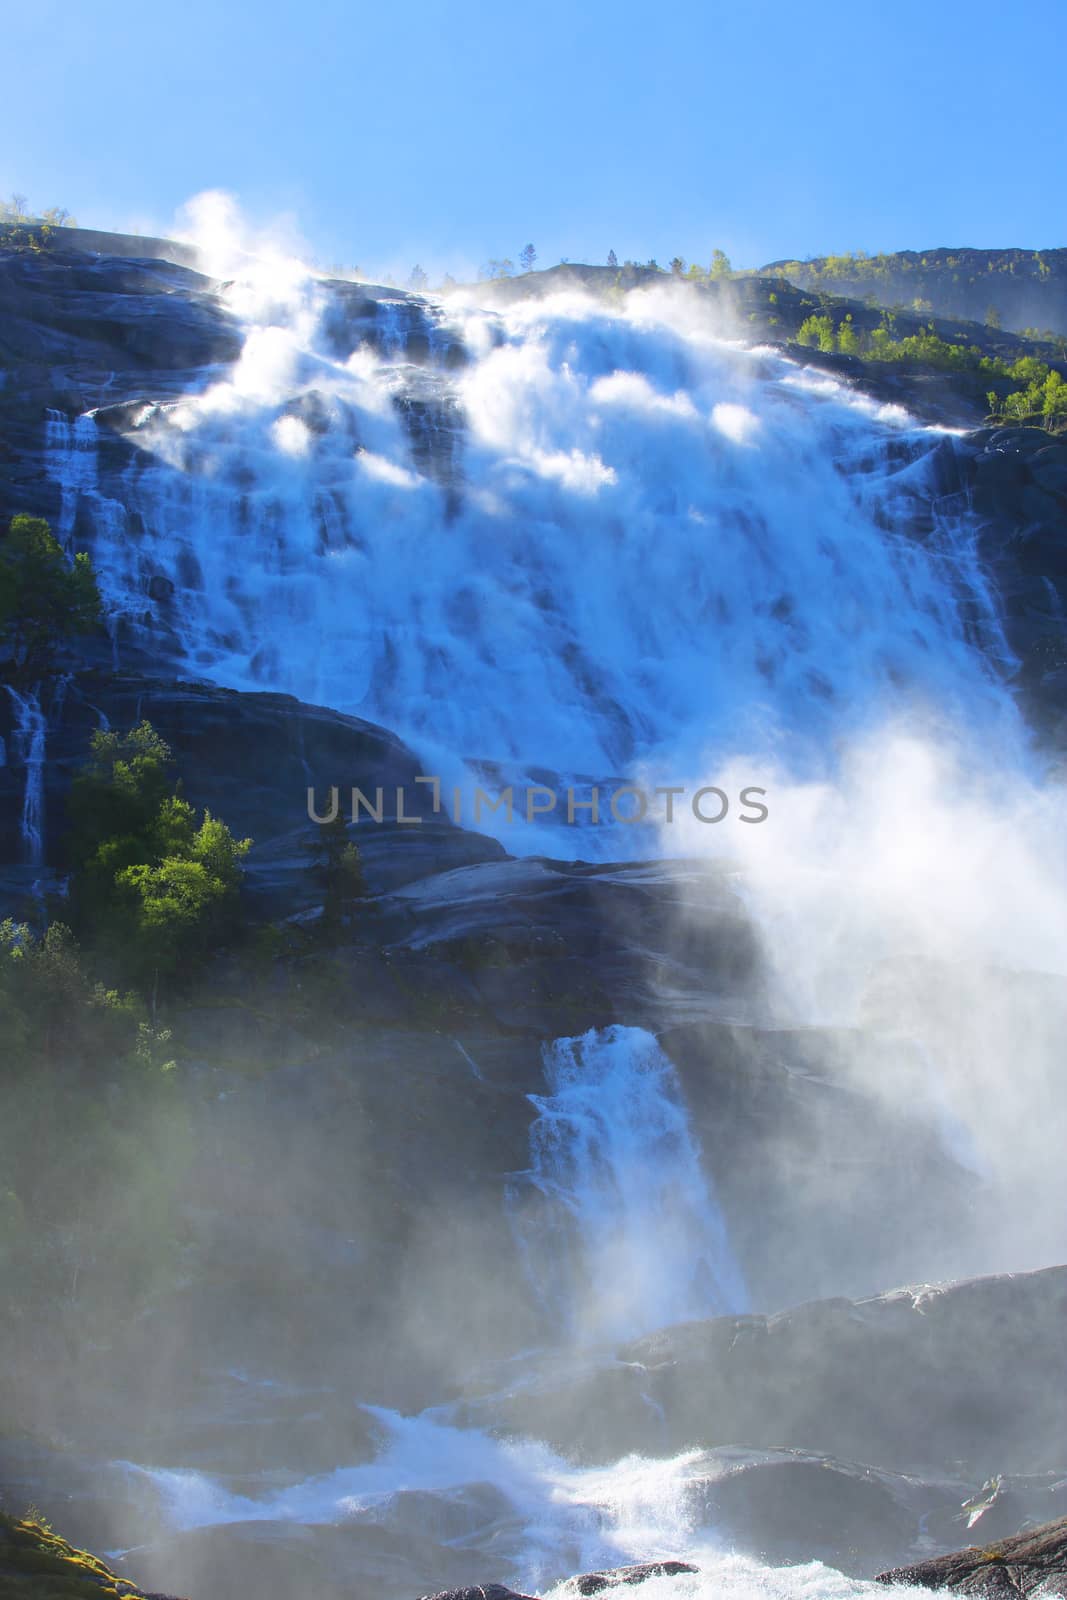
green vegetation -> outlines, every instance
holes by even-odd
[[[31,212],[27,196],[15,193],[5,202],[0,202],[0,224],[14,225],[35,224],[43,224],[50,227],[77,227],[77,221],[65,207],[51,207],[39,213]]]
[[[1038,252],[998,252],[996,256],[974,251],[959,254],[914,256],[908,253],[881,252],[873,255],[858,250],[805,261],[793,260],[782,263],[780,269],[785,277],[802,279],[809,285],[847,285],[863,282],[885,286],[900,276],[920,276],[924,273],[940,271],[959,275],[969,268],[967,281],[972,282],[1002,274],[1015,275],[1018,266],[1026,266],[1030,275],[1043,279],[1050,275],[1050,268]]]
[[[180,1277],[184,1243],[176,1202],[196,1154],[187,1102],[170,1028],[156,1023],[160,979],[173,1008],[183,980],[240,932],[238,890],[247,841],[236,841],[222,821],[196,813],[172,782],[170,749],[147,722],[127,733],[98,732],[71,793],[71,897],[62,914],[41,931],[13,918],[0,923],[0,1067],[4,1104],[0,1128],[0,1273],[6,1289],[0,1308],[0,1355],[9,1339],[19,1349],[32,1326],[43,1320],[55,1338],[109,1342],[120,1336],[123,1318],[172,1288]]]
[[[100,596],[88,556],[79,552],[70,563],[44,519],[20,514],[13,518],[6,534],[0,541],[0,643],[10,655],[16,679],[29,680],[47,671],[60,647],[76,636],[90,633],[99,625],[101,610]]]
[[[1005,327],[1052,346],[1067,360],[1067,251],[1060,250],[1047,254],[1017,249],[991,251],[963,248],[956,250],[933,250],[924,254],[905,252],[868,255],[862,251],[773,264],[771,269],[802,289],[861,299],[868,306],[981,323],[994,333]],[[1040,317],[1057,326],[1024,327]]]
[[[1010,376],[1023,383],[1024,387],[999,397],[994,389],[988,392],[990,415],[999,420],[1042,426],[1053,433],[1067,429],[1067,384],[1061,374],[1035,358],[1023,357],[1010,368]]]
[[[5,1285],[0,1307],[0,1359],[10,1339],[18,1349],[38,1323],[54,1340],[114,1338],[125,1315],[174,1282],[180,1267],[180,1244],[173,1199],[192,1161],[194,1149],[187,1108],[178,1090],[169,1032],[150,1023],[142,1000],[101,986],[68,929],[55,922],[39,936],[26,923],[0,922],[0,1045],[4,1114],[0,1122],[0,1277]]]
[[[3,248],[39,252],[54,244],[57,231],[64,227],[77,227],[77,220],[63,207],[51,207],[38,214],[31,211],[26,195],[13,194],[7,202],[0,202],[0,244]]]
[[[29,925],[8,919],[0,922],[0,1036],[9,1064],[30,1060],[39,1068],[69,1057],[80,1058],[102,1051],[115,1060],[137,1054],[145,1012],[134,996],[109,989],[88,977],[79,947],[67,925],[54,921],[43,935],[36,935]]]
[[[897,337],[893,313],[885,311],[879,325],[868,331],[857,330],[850,312],[836,322],[829,312],[809,315],[798,328],[797,343],[827,353],[857,355],[868,361],[912,363],[950,372],[985,375],[994,379],[1011,380],[1022,386],[1002,394],[992,388],[986,393],[991,419],[1039,426],[1055,433],[1067,428],[1067,383],[1061,373],[1034,356],[1022,356],[1011,363],[997,356],[986,356],[973,344],[946,340],[924,326],[915,334]]]
[[[984,356],[978,348],[970,344],[948,342],[929,329],[922,326],[916,334],[899,337],[895,335],[895,317],[884,311],[880,325],[868,331],[856,329],[851,313],[846,313],[836,324],[829,313],[811,315],[802,322],[797,334],[798,343],[829,353],[836,352],[863,356],[867,360],[891,362],[913,362],[951,371],[982,371],[1005,377],[1011,373],[1010,366],[997,358]]]
[[[323,909],[319,926],[323,936],[333,936],[352,920],[358,904],[367,895],[358,847],[348,838],[348,827],[342,812],[339,808],[332,822],[320,824],[310,849],[313,873],[323,893]]]
[[[17,1519],[0,1513],[0,1600],[97,1600],[143,1600],[142,1592],[127,1580],[118,1578],[100,1559],[74,1547],[54,1532],[48,1522],[31,1508],[23,1518]]]
[[[146,721],[124,735],[99,729],[92,737],[90,760],[74,782],[71,793],[71,829],[72,903],[77,930],[87,936],[108,968],[139,984],[151,983],[155,994],[160,977],[184,982],[217,946],[236,932],[241,864],[252,840],[235,841],[226,824],[205,812],[201,818],[170,782],[171,750]]]

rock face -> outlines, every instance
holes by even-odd
[[[451,866],[504,857],[497,842],[433,817],[428,790],[414,781],[421,769],[417,757],[389,732],[375,725],[277,694],[250,695],[138,673],[118,674],[96,670],[82,673],[56,687],[44,707],[49,719],[44,780],[45,864],[62,873],[67,794],[74,769],[87,758],[92,732],[102,725],[124,730],[147,718],[167,741],[179,762],[187,795],[226,820],[234,833],[257,841],[248,863],[248,887],[258,915],[292,914],[316,903],[306,852],[316,830],[308,815],[308,787],[314,787],[319,815],[329,806],[329,788],[337,785],[349,803],[351,786],[383,790],[383,823],[366,825],[359,837],[370,887],[378,891]],[[18,832],[26,778],[25,768],[14,759],[0,769],[0,860],[17,863],[21,854]],[[5,695],[0,703],[0,735],[12,749],[12,706]],[[405,814],[421,820],[413,824],[397,823],[397,788],[403,788]]]
[[[979,547],[1001,598],[1007,643],[1020,660],[1015,681],[1028,716],[1057,750],[1067,749],[1067,483],[1067,436],[1055,437],[1034,428],[985,429],[969,437],[960,454],[968,497],[980,524]]]
[[[548,1372],[530,1389],[469,1399],[462,1412],[467,1420],[530,1434],[587,1459],[611,1459],[648,1446],[655,1416],[661,1419],[655,1449],[665,1455],[698,1445],[740,1442],[756,1447],[788,1446],[900,1472],[966,1474],[976,1482],[998,1473],[1061,1469],[1067,1425],[1067,1348],[1062,1337],[1067,1308],[1067,1267],[971,1280],[943,1287],[903,1290],[866,1300],[830,1299],[769,1316],[727,1317],[673,1327],[616,1349],[614,1359],[565,1379]]]
[[[892,1585],[903,1584],[934,1589],[947,1589],[978,1596],[1067,1596],[1067,1517],[992,1544],[975,1546],[934,1559],[880,1573],[877,1581]]]

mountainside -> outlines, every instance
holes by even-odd
[[[1001,327],[1020,333],[1029,329],[1044,337],[1067,337],[1067,249],[1010,249],[940,248],[923,251],[903,251],[867,255],[861,252],[799,260],[777,260],[760,269],[760,275],[780,275],[801,288],[856,298],[874,304]]]

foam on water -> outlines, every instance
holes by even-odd
[[[172,1526],[183,1530],[239,1522],[289,1521],[306,1525],[365,1523],[388,1524],[393,1500],[414,1489],[443,1495],[491,1483],[512,1507],[513,1518],[498,1519],[492,1537],[493,1578],[539,1594],[569,1574],[628,1562],[672,1558],[691,1561],[701,1569],[697,1575],[649,1581],[640,1594],[663,1600],[707,1600],[725,1593],[743,1600],[758,1596],[771,1600],[843,1600],[847,1596],[885,1594],[881,1586],[853,1581],[817,1562],[774,1569],[725,1549],[700,1522],[694,1486],[708,1474],[697,1450],[659,1461],[632,1455],[611,1466],[576,1467],[538,1442],[495,1438],[477,1430],[457,1430],[427,1414],[411,1418],[378,1408],[367,1408],[383,1427],[386,1442],[374,1463],[345,1468],[256,1498],[234,1494],[200,1471],[130,1468],[156,1485]],[[472,1554],[472,1574],[483,1570],[487,1558]],[[461,1545],[477,1553],[480,1530]]]

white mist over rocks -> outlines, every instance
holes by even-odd
[[[1004,746],[972,726],[950,731],[901,717],[868,730],[845,749],[834,781],[805,781],[782,769],[767,780],[775,797],[774,826],[751,830],[735,881],[758,927],[769,971],[768,994],[774,1026],[853,1029],[852,1043],[836,1056],[841,1070],[889,1106],[919,1109],[940,1130],[948,1158],[970,1171],[979,1182],[981,1236],[960,1242],[959,1272],[1024,1270],[1062,1260],[1067,1250],[1067,1186],[1061,1154],[1067,1132],[1061,1082],[1062,1042],[1067,1021],[1067,809],[1061,778],[1039,779],[1026,763],[1011,764]],[[683,816],[669,843],[698,855],[710,850],[709,831]]]

